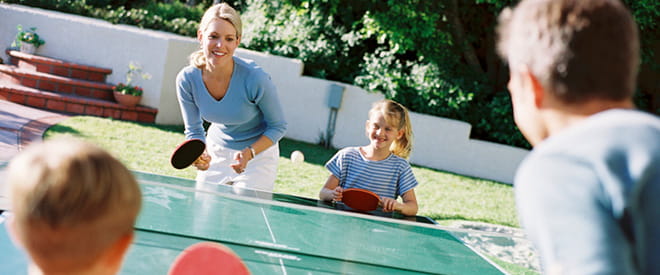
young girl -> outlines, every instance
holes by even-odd
[[[320,199],[327,201],[341,201],[344,188],[357,188],[366,189],[379,195],[383,211],[387,212],[398,211],[405,215],[416,215],[418,208],[414,188],[418,185],[407,159],[412,148],[412,130],[407,109],[398,103],[390,100],[384,100],[374,103],[369,113],[369,118],[366,123],[366,134],[370,141],[369,145],[358,147],[348,147],[341,150],[326,163],[326,167],[331,173],[319,194]],[[395,200],[399,195],[404,199],[402,203]]]

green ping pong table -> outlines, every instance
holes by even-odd
[[[218,242],[228,247],[241,257],[252,274],[504,274],[502,270],[454,237],[450,232],[443,230],[431,219],[419,216],[409,217],[376,211],[365,213],[354,212],[340,203],[333,204],[295,196],[210,184],[196,185],[193,180],[136,172],[143,192],[143,206],[136,225],[136,238],[126,257],[120,274],[166,274],[173,260],[187,247],[195,243],[205,241]],[[3,255],[0,274],[24,274],[27,266],[27,256],[10,242],[3,225],[0,231],[0,249]]]

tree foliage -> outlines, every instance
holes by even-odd
[[[525,147],[529,146],[512,124],[510,104],[505,88],[507,70],[494,54],[494,26],[497,14],[509,1],[490,3],[483,1],[434,1],[412,0],[395,1],[297,0],[274,1],[262,0],[251,0],[243,14],[243,20],[249,29],[242,43],[248,48],[302,59],[305,64],[305,74],[356,84],[369,91],[384,93],[388,97],[400,102],[414,111],[467,121],[474,125],[472,137]]]
[[[498,14],[505,8],[514,4],[516,0],[252,0],[228,1],[241,12],[244,23],[243,46],[250,49],[301,59],[305,65],[304,74],[354,84],[369,91],[384,93],[387,97],[398,101],[414,111],[466,121],[473,125],[472,137],[523,147],[530,147],[513,124],[511,104],[506,89],[508,70],[495,53],[495,28]],[[202,14],[215,0],[184,1],[170,0],[163,1],[145,0],[132,1],[116,0],[0,0],[100,18],[116,23],[129,24],[194,36]],[[660,114],[660,80],[655,80],[660,73],[660,59],[653,50],[660,49],[660,2],[656,0],[622,0],[631,10],[640,30],[642,50],[642,81],[635,99],[640,108]]]
[[[473,125],[472,137],[524,147],[530,147],[513,123],[511,106],[506,88],[508,73],[506,66],[495,54],[495,29],[497,18],[502,9],[517,2],[513,0],[438,0],[434,1],[416,0],[366,0],[358,1],[336,0],[250,0],[242,16],[250,30],[245,33],[251,37],[243,40],[247,48],[302,59],[305,64],[305,74],[356,84],[369,91],[379,92],[402,103],[414,111],[467,121]],[[660,69],[652,48],[658,46],[660,2],[653,0],[626,0],[641,30],[643,70],[650,70],[657,75]],[[655,110],[649,102],[660,87],[650,87],[636,95],[638,106],[650,111]]]

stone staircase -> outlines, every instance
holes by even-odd
[[[128,107],[117,103],[113,96],[112,85],[105,82],[107,75],[111,74],[113,70],[72,63],[51,58],[14,51],[7,52],[11,59],[11,65],[0,64],[0,98],[12,102],[37,108],[77,115],[87,115],[112,118],[122,120],[151,123],[155,122],[157,109],[143,106]]]

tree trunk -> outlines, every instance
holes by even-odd
[[[470,67],[473,71],[480,74],[485,74],[478,59],[474,49],[468,42],[465,37],[465,33],[463,25],[459,17],[458,5],[457,0],[451,0],[450,7],[450,11],[448,14],[449,19],[451,23],[451,31],[454,37],[456,43],[460,48],[463,54],[464,58]]]

